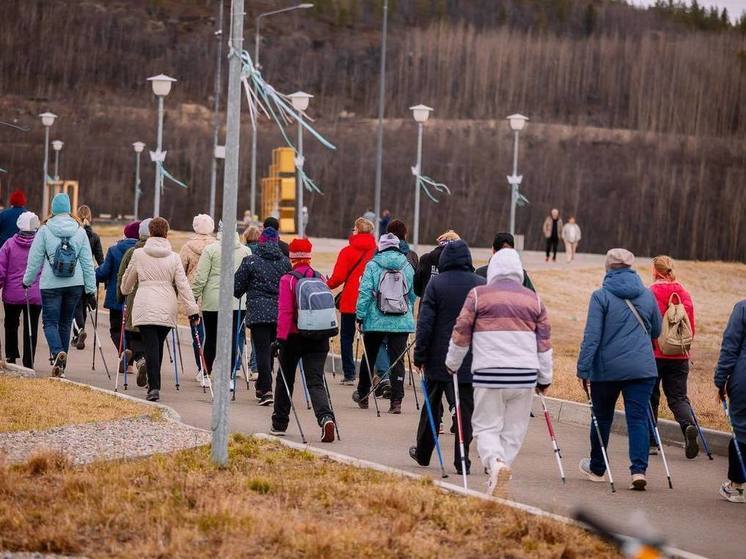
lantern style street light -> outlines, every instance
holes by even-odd
[[[525,127],[529,117],[517,113],[511,115],[506,118],[508,121],[511,129],[514,133],[513,168],[512,176],[507,177],[509,183],[511,187],[510,225],[510,231],[511,235],[515,236],[516,207],[520,198],[519,187],[522,181],[522,176],[517,175],[517,162],[518,154],[519,134]]]
[[[433,108],[421,104],[415,106],[409,107],[418,126],[417,153],[417,159],[415,171],[415,198],[414,221],[413,244],[416,251],[419,243],[420,205],[420,178],[422,171],[422,145],[424,124],[428,120]]]
[[[139,199],[142,192],[140,188],[140,158],[145,146],[144,142],[136,141],[132,145],[136,155],[135,180],[134,191],[134,211],[133,213],[135,221],[139,220],[138,213],[139,215]]]
[[[296,160],[296,181],[297,197],[296,218],[297,224],[296,228],[299,238],[305,238],[305,224],[303,216],[303,210],[304,206],[303,202],[304,188],[302,182],[302,177],[304,162],[303,139],[303,129],[302,124],[303,114],[306,110],[313,95],[299,91],[288,96],[294,108],[298,113],[298,140]]]
[[[154,95],[158,97],[158,109],[157,146],[155,152],[150,152],[151,158],[155,165],[155,185],[154,208],[153,216],[158,217],[160,213],[160,204],[161,192],[163,184],[162,167],[167,152],[162,152],[164,109],[164,99],[171,92],[172,84],[178,80],[163,74],[147,78],[151,83]]]
[[[55,180],[59,180],[60,175],[59,174],[59,156],[65,142],[58,140],[56,140],[51,142],[53,149],[55,153],[54,175]]]
[[[49,211],[49,202],[47,194],[48,170],[49,142],[49,132],[50,128],[54,123],[57,118],[56,114],[50,112],[46,112],[39,115],[42,124],[45,128],[44,160],[43,165],[43,189],[42,216],[47,216]]]

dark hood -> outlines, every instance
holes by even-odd
[[[267,260],[279,260],[285,257],[281,249],[277,243],[267,242],[268,243],[259,244],[257,251],[258,256]]]
[[[439,272],[444,272],[450,270],[474,271],[471,254],[467,244],[462,240],[446,243],[442,249],[439,260],[438,266]]]
[[[632,268],[625,268],[608,271],[603,281],[603,287],[619,298],[626,299],[634,299],[641,295],[646,289],[637,273]]]

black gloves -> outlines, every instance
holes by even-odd
[[[200,315],[198,314],[193,314],[188,317],[191,324],[197,325],[200,321]]]
[[[86,303],[89,310],[93,311],[96,309],[97,305],[97,299],[95,295],[93,294],[87,294],[87,299]]]
[[[543,393],[552,385],[550,384],[538,384],[537,382],[537,386],[536,388],[538,392]]]
[[[275,356],[279,355],[279,353],[283,348],[285,344],[285,340],[277,340],[271,344],[271,347],[272,355]]]

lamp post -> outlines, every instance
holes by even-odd
[[[380,220],[381,216],[382,161],[383,155],[384,115],[385,93],[385,79],[386,57],[388,6],[388,0],[384,0],[383,11],[382,37],[379,88],[378,126],[377,149],[376,172],[374,195],[374,211],[376,215],[376,221]],[[376,232],[380,224],[375,223]]]
[[[297,229],[297,233],[300,238],[305,237],[305,225],[303,217],[303,198],[304,190],[302,182],[302,172],[304,164],[303,137],[303,129],[302,124],[303,114],[308,107],[309,102],[313,95],[299,91],[288,96],[299,115],[298,124],[298,140],[296,162],[296,189],[297,206],[296,211]]]
[[[418,105],[409,108],[413,111],[413,116],[418,126],[417,155],[417,159],[415,171],[416,180],[415,185],[414,233],[413,238],[414,249],[418,250],[419,238],[420,208],[420,181],[422,161],[422,146],[424,123],[428,120],[433,108],[423,105]]]
[[[272,11],[262,13],[258,15],[255,21],[255,41],[254,64],[257,69],[260,69],[259,56],[261,39],[260,30],[261,20],[266,17],[278,14],[301,9],[309,9],[315,6],[313,3],[301,3],[296,5]],[[250,211],[253,219],[256,214],[256,184],[257,137],[257,129],[255,125],[252,129],[251,169]]]
[[[57,117],[56,113],[46,112],[39,115],[42,124],[45,128],[44,163],[43,161],[43,187],[42,216],[47,216],[49,211],[49,199],[47,191],[48,171],[49,141],[49,132],[50,128],[54,123]]]
[[[218,17],[216,21],[216,30],[214,33],[216,40],[217,65],[215,78],[213,108],[213,153],[211,169],[209,209],[209,215],[214,218],[215,216],[215,204],[217,172],[217,157],[215,152],[219,144],[219,112],[221,87],[222,55],[223,14],[223,8],[224,0],[219,0]]]
[[[151,82],[153,93],[158,97],[158,116],[157,139],[157,146],[156,151],[150,153],[152,161],[155,163],[155,178],[154,217],[158,217],[160,212],[160,202],[163,179],[161,168],[166,155],[162,150],[163,125],[164,115],[164,99],[170,92],[173,82],[178,81],[164,74],[160,74],[146,79]]]
[[[53,149],[55,153],[54,172],[54,176],[55,180],[59,180],[59,156],[65,142],[59,140],[51,141]]]
[[[133,143],[132,145],[136,154],[135,180],[134,191],[134,219],[136,222],[139,218],[139,200],[141,192],[140,185],[140,156],[144,149],[145,145],[143,142],[138,141]]]
[[[507,117],[511,129],[514,133],[513,168],[512,175],[507,177],[509,183],[511,187],[510,225],[510,231],[511,235],[515,236],[515,228],[516,208],[519,197],[519,187],[522,181],[522,176],[517,175],[517,164],[519,137],[520,131],[524,129],[529,118],[517,113]]]

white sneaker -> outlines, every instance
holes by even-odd
[[[590,458],[582,458],[579,464],[579,469],[581,473],[585,474],[588,479],[593,482],[597,483],[606,481],[604,475],[599,476],[592,472],[590,468]]]
[[[630,490],[639,491],[645,491],[647,483],[646,478],[644,474],[637,473],[632,475]]]
[[[734,503],[746,503],[746,497],[744,494],[744,484],[736,484],[727,479],[721,486],[719,492],[722,497],[728,501]]]
[[[487,488],[487,492],[489,495],[493,495],[499,490],[503,488],[512,477],[512,470],[508,465],[500,461],[496,460],[491,468]]]
[[[195,378],[196,382],[200,383],[200,385],[202,385],[204,381],[204,377],[202,372],[201,370],[197,370],[195,374]]]

